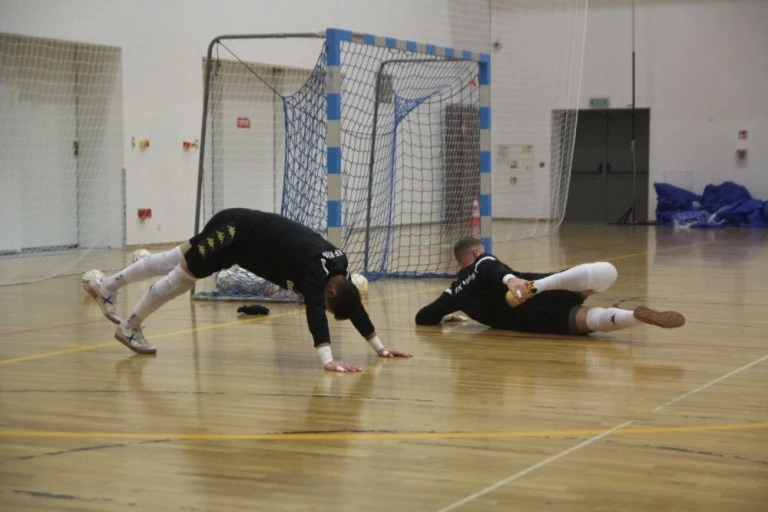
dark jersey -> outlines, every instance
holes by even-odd
[[[433,302],[421,309],[416,316],[416,323],[420,325],[437,325],[446,314],[461,310],[474,320],[490,327],[514,330],[522,330],[525,323],[525,307],[511,308],[506,302],[505,295],[508,288],[503,282],[504,275],[511,274],[523,279],[530,280],[540,279],[550,274],[528,273],[516,272],[491,254],[483,253],[472,264],[460,270],[456,280]]]
[[[217,271],[237,265],[284,288],[296,291],[304,296],[308,325],[316,345],[331,342],[324,300],[324,290],[329,278],[339,275],[349,279],[348,261],[344,252],[304,225],[276,214],[241,208],[235,208],[221,211],[212,217],[200,234],[189,240],[193,247],[187,254],[187,262],[192,273],[197,277],[204,277]],[[375,330],[364,308],[360,308],[357,314],[350,319],[362,336],[369,337]]]

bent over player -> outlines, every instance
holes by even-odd
[[[603,262],[582,264],[558,273],[528,273],[515,271],[491,254],[485,253],[482,242],[474,238],[463,238],[454,245],[454,254],[461,267],[457,280],[433,302],[424,307],[417,313],[415,321],[419,325],[436,325],[444,321],[464,320],[453,312],[461,310],[475,321],[491,327],[524,332],[554,334],[587,334],[593,332],[608,332],[644,323],[666,328],[681,327],[685,322],[683,315],[674,311],[659,312],[640,305],[632,311],[613,307],[607,308],[583,306],[585,299],[593,293],[607,290],[617,279],[617,271],[611,263]],[[511,298],[507,299],[507,292],[511,292]]]
[[[241,208],[221,210],[211,218],[202,231],[187,242],[171,250],[142,258],[118,273],[87,285],[86,289],[96,300],[105,316],[118,325],[114,337],[136,353],[151,354],[157,351],[143,336],[141,323],[165,303],[191,289],[196,280],[209,276],[218,271],[237,265],[286,289],[294,289],[305,297],[307,323],[324,369],[335,371],[359,371],[358,367],[346,362],[333,360],[328,322],[325,311],[332,313],[337,320],[349,319],[378,355],[384,357],[411,357],[407,353],[384,347],[362,303],[359,291],[349,279],[348,261],[344,252],[307,227],[276,214]],[[119,319],[115,307],[118,290],[127,284],[163,274],[167,274],[152,285],[127,318]]]

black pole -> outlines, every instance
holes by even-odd
[[[631,219],[630,221],[633,225],[636,221],[637,178],[636,157],[636,95],[635,62],[635,52],[633,48],[632,57],[632,136],[631,145],[632,167],[632,202]]]
[[[210,81],[212,66],[212,55],[214,46],[218,43],[219,39],[218,37],[210,41],[206,56],[206,64],[204,82],[202,122],[200,141],[197,188],[194,230],[194,234],[199,234],[203,177],[204,169],[204,162],[206,145],[205,143],[206,139],[210,85]]]
[[[202,186],[204,170],[204,159],[205,155],[209,97],[210,93],[210,81],[212,66],[212,55],[214,46],[224,40],[265,39],[306,38],[321,38],[326,36],[324,32],[316,33],[300,33],[240,34],[224,35],[214,38],[209,44],[206,56],[206,67],[205,71],[203,104],[202,123],[200,141],[197,190],[196,201],[195,235],[199,233],[200,225],[201,202],[202,194]]]
[[[207,125],[209,96],[210,92],[210,80],[212,65],[212,55],[214,46],[218,43],[218,38],[214,38],[209,44],[206,56],[206,64],[204,82],[204,88],[202,124],[201,130],[197,185],[194,230],[194,235],[199,234],[200,224],[202,189],[204,166],[205,140]],[[190,291],[190,297],[194,297],[197,288],[193,286]]]
[[[636,223],[637,176],[636,159],[636,72],[635,49],[635,0],[632,0],[632,14],[631,18],[632,28],[631,32],[632,36],[632,117],[632,137],[630,149],[632,160],[632,200],[630,221],[631,225]]]
[[[288,34],[284,33],[262,34],[242,34],[224,35],[216,37],[209,43],[206,55],[206,63],[204,80],[203,103],[202,122],[200,139],[197,187],[194,228],[194,234],[198,234],[200,229],[200,223],[202,196],[202,188],[204,172],[204,165],[206,145],[206,139],[211,75],[213,65],[212,60],[213,49],[215,45],[224,40],[284,38],[321,38],[326,36],[324,32],[317,33],[304,33]],[[191,290],[192,297],[195,292],[194,286]]]
[[[631,205],[616,223],[621,224],[636,224],[637,192],[637,177],[636,154],[636,71],[635,38],[635,0],[632,0],[631,17],[631,42],[632,46],[631,61],[631,85],[632,89],[631,96],[631,125],[632,123],[630,150],[631,155],[632,175],[632,180]]]

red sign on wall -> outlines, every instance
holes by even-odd
[[[237,120],[237,128],[245,129],[249,129],[250,127],[250,118],[244,117],[238,117]]]

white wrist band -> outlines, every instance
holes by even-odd
[[[383,349],[384,349],[384,346],[378,336],[375,336],[369,340],[367,340],[369,344],[372,348],[377,354]]]
[[[516,276],[513,275],[515,274],[508,274],[504,276],[502,280],[503,284],[507,285],[508,281]]]
[[[333,361],[332,351],[330,345],[325,345],[327,346],[318,347],[317,352],[323,365]]]

